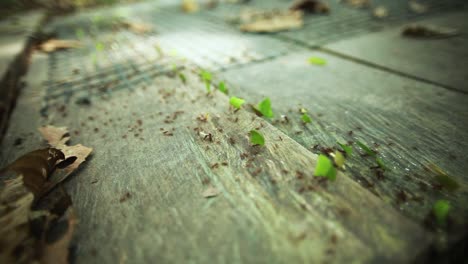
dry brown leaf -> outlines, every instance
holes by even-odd
[[[409,1],[409,9],[413,12],[419,14],[426,13],[428,10],[428,6],[424,4],[416,2],[417,1]]]
[[[190,13],[197,12],[199,9],[199,5],[197,1],[195,0],[183,0],[181,5],[182,11],[184,11],[186,13]]]
[[[240,26],[240,30],[247,32],[251,32],[266,33],[276,32],[299,28],[303,26],[303,13],[300,11],[287,11],[285,12],[277,12],[267,16],[260,17],[256,17],[253,21],[244,23]]]
[[[219,195],[220,191],[214,187],[213,186],[209,186],[208,188],[204,190],[202,194],[203,196],[203,197],[207,198],[211,198],[216,196]]]
[[[373,11],[373,16],[377,18],[384,18],[388,16],[388,12],[387,8],[386,8],[382,6],[378,6],[380,7],[376,7]]]
[[[456,29],[437,26],[432,25],[428,25],[412,24],[413,25],[408,25],[404,27],[402,31],[402,35],[406,37],[416,38],[429,39],[433,39],[448,38],[456,36],[459,34],[459,31]]]
[[[290,10],[293,10],[302,11],[305,13],[329,13],[330,10],[328,4],[322,2],[317,0],[298,0],[294,2],[290,8]]]
[[[47,189],[50,190],[54,186],[65,179],[66,177],[79,167],[79,165],[85,161],[85,158],[89,156],[93,149],[79,144],[71,146],[67,145],[67,143],[70,139],[68,131],[65,127],[46,126],[38,128],[43,137],[49,144],[49,145],[62,151],[65,156],[65,160],[76,157],[73,163],[66,167],[62,169],[58,169],[56,173],[54,173],[49,181],[50,187]]]
[[[137,22],[131,22],[125,21],[127,22],[123,22],[123,26],[132,31],[138,34],[144,34],[152,31],[153,30],[153,26],[149,24]]]
[[[49,52],[53,52],[57,50],[68,49],[73,48],[77,48],[81,47],[81,42],[74,40],[64,40],[54,39],[50,39],[40,45],[39,48],[43,51],[49,53]]]
[[[47,243],[43,246],[42,256],[40,262],[40,263],[45,264],[64,264],[68,263],[69,249],[71,240],[73,236],[74,230],[77,223],[77,218],[72,208],[69,208],[65,215],[65,220],[61,223],[56,224],[55,229],[61,229],[57,227],[60,225],[66,225],[66,231],[62,235],[51,242]],[[49,231],[49,238],[51,235]]]

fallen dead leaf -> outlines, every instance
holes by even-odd
[[[65,160],[71,158],[76,157],[73,163],[66,167],[62,169],[58,169],[56,173],[54,173],[49,181],[50,186],[49,189],[65,179],[69,175],[78,168],[81,163],[83,163],[93,150],[94,149],[79,144],[71,146],[67,145],[67,143],[70,139],[69,133],[67,128],[63,127],[47,126],[38,128],[43,137],[49,144],[49,145],[62,151],[65,156]]]
[[[138,34],[144,34],[153,31],[153,26],[149,24],[137,22],[132,22],[126,21],[122,23],[124,27]]]
[[[247,32],[269,33],[282,31],[299,28],[303,26],[303,11],[283,11],[281,12],[276,12],[270,15],[261,16],[257,16],[253,21],[245,23],[240,26],[240,30]]]
[[[425,13],[428,11],[428,6],[424,4],[414,1],[410,1],[408,2],[409,8],[412,12],[420,14]]]
[[[81,46],[81,42],[74,40],[64,40],[54,39],[50,39],[40,45],[39,48],[41,51],[49,53],[52,52],[59,50],[74,48],[80,48]]]
[[[373,16],[377,18],[384,18],[388,16],[388,9],[382,6],[378,6],[380,7],[376,7],[373,11]]]
[[[199,5],[197,1],[195,0],[183,0],[181,6],[182,11],[186,13],[193,13],[198,11],[199,9]]]
[[[299,10],[304,12],[305,13],[329,13],[330,9],[328,5],[328,4],[322,2],[317,0],[298,0],[294,2],[290,8],[290,10],[299,11]]]
[[[220,191],[214,187],[213,186],[209,186],[208,188],[204,190],[202,194],[203,196],[203,197],[207,198],[211,198],[216,196],[219,195]]]
[[[435,39],[448,38],[453,37],[459,35],[459,30],[451,28],[429,25],[411,24],[413,25],[408,25],[403,28],[402,33],[403,36],[412,38],[431,39]]]

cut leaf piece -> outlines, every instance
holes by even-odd
[[[218,90],[225,94],[228,94],[228,89],[227,89],[225,84],[222,80],[218,85]]]
[[[433,212],[437,222],[440,225],[445,225],[446,223],[447,217],[451,207],[449,201],[443,200],[437,200],[433,207]]]
[[[376,153],[366,145],[362,142],[360,141],[356,141],[356,142],[359,146],[360,147],[362,148],[365,153],[369,155],[374,157],[375,155],[376,157]]]
[[[376,161],[377,165],[382,169],[384,170],[388,170],[388,168],[385,164],[382,158],[378,157],[377,156]]]
[[[251,130],[250,133],[250,140],[253,146],[254,145],[258,145],[263,146],[265,144],[265,140],[262,134],[256,130]]]
[[[336,179],[336,170],[334,166],[333,167],[333,162],[326,156],[322,154],[320,154],[318,158],[317,163],[314,174],[316,176],[322,177],[326,177],[330,180],[332,180],[332,181]]]
[[[259,103],[257,107],[259,112],[264,116],[268,118],[272,118],[274,115],[271,106],[271,102],[269,98],[267,96],[264,100]]]
[[[231,97],[230,99],[230,103],[234,108],[238,109],[242,108],[241,107],[245,102],[245,100],[237,97]]]
[[[310,64],[319,65],[321,66],[326,65],[326,60],[318,57],[310,57],[308,61],[309,61]]]
[[[311,123],[312,121],[311,117],[306,113],[304,113],[301,117],[301,119],[304,124]]]
[[[436,173],[436,178],[435,176],[436,181],[449,191],[453,191],[457,190],[460,186],[457,181],[450,176],[444,171],[439,167],[434,164],[429,164],[429,169]]]
[[[337,142],[344,151],[345,152],[347,156],[351,156],[353,151],[352,147],[342,143]]]
[[[344,166],[345,162],[345,158],[343,154],[339,151],[335,151],[334,156],[335,154],[334,158],[335,164],[338,166],[336,167],[342,168]]]
[[[179,73],[178,75],[183,84],[186,84],[186,78],[184,74],[183,73]]]
[[[205,70],[203,70],[200,72],[200,76],[203,82],[205,83],[207,92],[210,93],[211,91],[210,87],[211,85],[212,77],[211,73]]]

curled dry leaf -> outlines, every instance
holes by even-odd
[[[413,25],[408,25],[404,27],[402,31],[402,35],[406,37],[431,39],[448,38],[453,37],[458,35],[459,31],[456,29],[437,26],[431,25],[427,25],[411,24]]]
[[[81,46],[81,42],[74,40],[64,40],[54,39],[50,39],[40,45],[39,48],[41,51],[49,53],[49,52],[53,52],[57,50],[60,50],[74,48],[80,48]]]
[[[264,16],[257,16],[251,21],[245,23],[240,26],[240,30],[247,32],[251,32],[268,33],[276,32],[299,28],[303,26],[303,13],[300,11],[283,11],[279,12],[270,13]]]
[[[58,169],[56,173],[55,172],[49,181],[50,188],[49,186],[48,190],[58,183],[62,181],[70,174],[78,168],[80,164],[84,162],[87,156],[89,156],[93,149],[79,144],[71,146],[66,145],[70,138],[68,131],[65,127],[46,126],[38,128],[43,137],[49,144],[51,146],[62,151],[65,157],[65,160],[74,159],[74,162],[68,166],[62,169]]]
[[[293,10],[297,11],[299,10],[304,12],[305,13],[329,13],[330,9],[328,5],[328,4],[322,2],[317,0],[298,0],[294,2],[290,8],[290,10]]]
[[[203,196],[203,197],[207,198],[211,198],[216,196],[219,195],[220,191],[214,187],[213,186],[209,186],[208,188],[204,190],[202,194]]]

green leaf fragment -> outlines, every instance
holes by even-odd
[[[333,162],[326,156],[322,154],[320,154],[318,158],[317,163],[314,174],[315,176],[326,177],[330,180],[332,180],[332,181],[336,179],[336,170],[334,166],[333,167]]]
[[[439,225],[445,225],[446,223],[447,217],[451,207],[449,201],[445,200],[437,200],[433,207],[433,212],[435,216],[436,220]]]
[[[345,158],[343,154],[339,151],[335,151],[335,153],[334,160],[336,165],[340,168],[342,168],[344,166],[345,162]]]
[[[304,124],[309,123],[313,122],[312,121],[311,117],[306,113],[304,113],[301,117],[301,119]]]
[[[231,97],[229,103],[230,101],[230,103],[234,108],[238,109],[242,108],[241,107],[245,102],[245,100],[237,97]]]
[[[434,164],[430,164],[429,167],[431,170],[437,174],[435,178],[437,182],[443,186],[445,188],[450,191],[454,191],[458,189],[460,186],[457,181],[450,176],[444,171],[439,167]]]
[[[369,155],[374,157],[375,155],[376,157],[376,153],[366,145],[360,141],[355,142],[363,149],[365,153]]]
[[[218,90],[225,94],[228,94],[228,90],[224,82],[222,80],[218,85]]]
[[[185,75],[183,73],[179,73],[178,75],[183,84],[186,84],[186,80],[187,82]]]
[[[100,42],[99,42],[95,44],[95,47],[96,51],[100,52],[104,50],[104,44]]]
[[[352,146],[349,146],[345,144],[337,142],[340,147],[344,150],[347,155],[347,156],[351,156],[353,152]]]
[[[75,31],[75,32],[77,39],[81,39],[84,38],[85,33],[83,29],[79,28]]]
[[[259,103],[257,107],[259,112],[264,116],[268,118],[272,118],[274,115],[271,106],[271,102],[269,98],[268,97]]]
[[[204,83],[205,83],[207,92],[210,93],[211,91],[211,85],[212,77],[211,73],[205,70],[202,70],[200,73],[200,77]]]
[[[322,66],[326,64],[326,60],[318,57],[310,57],[309,59],[309,63],[311,64],[318,65]]]
[[[253,145],[259,145],[263,146],[265,144],[265,140],[262,134],[256,130],[251,130],[250,133],[250,140]]]
[[[382,158],[378,157],[376,159],[377,166],[378,165],[381,169],[385,170],[389,169],[388,168],[385,164]]]

